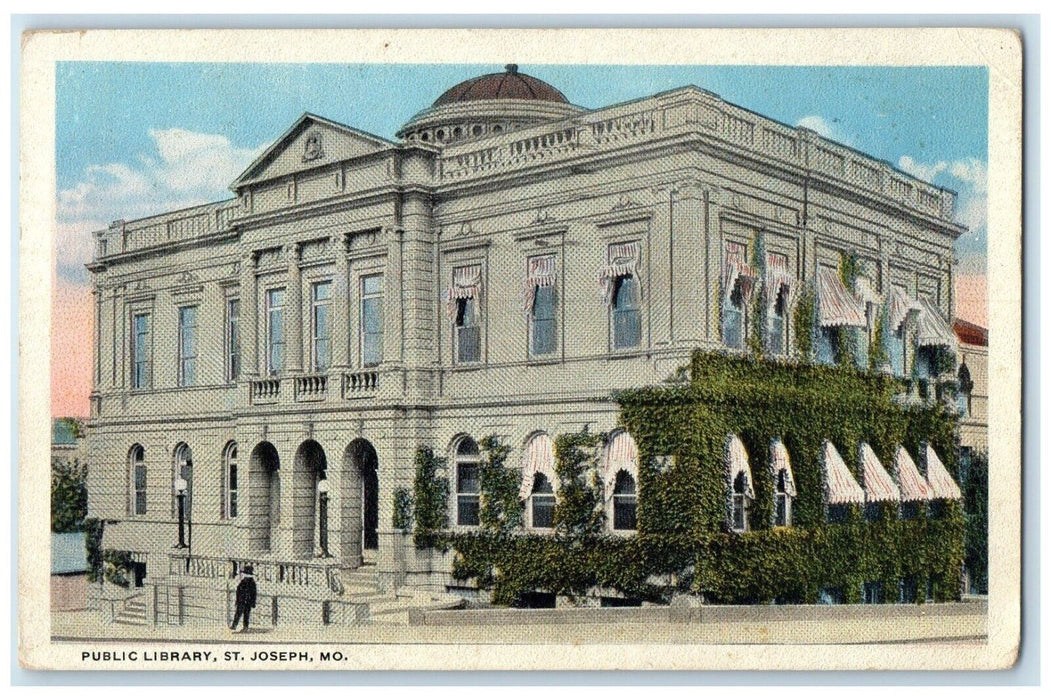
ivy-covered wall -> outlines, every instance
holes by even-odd
[[[598,470],[606,435],[587,432],[556,436],[555,455],[559,483],[553,533],[544,535],[521,531],[522,510],[517,498],[518,471],[504,464],[509,451],[495,437],[483,441],[482,524],[476,531],[444,530],[445,513],[420,513],[420,491],[415,495],[417,543],[455,549],[454,576],[493,590],[494,603],[515,604],[530,590],[580,596],[597,586],[631,597],[665,602],[675,591],[699,593],[712,603],[817,602],[822,589],[835,589],[844,602],[861,602],[864,583],[880,584],[885,602],[897,602],[902,580],[918,603],[930,593],[938,601],[958,598],[963,550],[963,517],[958,503],[948,504],[935,516],[899,521],[896,506],[885,507],[879,520],[867,522],[860,507],[852,507],[845,523],[826,524],[820,455],[823,442],[831,439],[858,480],[858,444],[867,441],[887,468],[899,443],[918,458],[922,441],[930,442],[955,477],[956,473],[956,418],[941,405],[903,407],[892,399],[902,386],[885,375],[858,371],[851,367],[780,363],[754,358],[695,352],[688,384],[632,390],[618,393],[622,422],[639,446],[638,532],[630,538],[608,533]],[[728,483],[724,465],[725,438],[737,433],[749,453],[755,496],[749,514],[750,532],[736,533],[727,528]],[[781,438],[790,454],[798,494],[792,503],[792,527],[773,527],[773,478],[768,468],[771,438]],[[429,495],[448,482],[431,472],[416,485]],[[420,528],[421,517],[434,526]]]

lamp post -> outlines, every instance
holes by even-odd
[[[174,486],[177,493],[178,523],[178,539],[177,548],[183,549],[187,548],[185,536],[186,519],[185,516],[185,503],[187,492],[188,484],[186,479],[180,477],[175,479]]]
[[[328,548],[328,484],[326,478],[320,478],[317,484],[317,488],[319,497],[319,543],[321,552],[321,556],[326,558],[330,556]]]

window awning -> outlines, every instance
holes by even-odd
[[[924,448],[927,474],[927,479],[931,488],[931,499],[962,500],[962,492],[931,445],[927,444]]]
[[[599,281],[603,289],[604,297],[607,306],[611,305],[613,301],[614,282],[619,277],[630,275],[641,281],[639,270],[641,262],[641,249],[638,241],[614,244],[609,245],[607,249],[607,263],[600,271]],[[642,286],[640,282],[639,287],[639,294],[642,295]]]
[[[742,293],[745,298],[749,298],[753,292],[757,278],[756,271],[746,262],[743,245],[728,243],[725,252],[722,276],[722,289],[724,297],[724,303],[729,302],[737,283],[741,282]]]
[[[901,492],[882,465],[871,447],[866,443],[861,443],[859,449],[863,484],[867,502],[901,501]]]
[[[854,478],[840,455],[832,443],[826,440],[823,446],[823,456],[822,460],[826,503],[830,505],[851,504],[862,504],[865,500],[865,493]]]
[[[890,332],[897,333],[911,312],[919,311],[920,307],[917,301],[909,299],[904,291],[897,287],[891,289],[887,302],[887,320]]]
[[[528,259],[527,272],[523,287],[523,309],[528,312],[532,310],[537,287],[555,287],[555,260],[552,254]]]
[[[819,325],[823,327],[843,326],[848,327],[863,327],[867,325],[864,309],[854,296],[844,286],[836,270],[820,266],[817,277],[817,312]]]
[[[785,492],[792,497],[796,497],[797,493],[791,468],[789,454],[785,446],[781,440],[776,439],[771,442],[771,470],[774,478],[775,490],[778,476],[781,472],[785,472]]]
[[[862,304],[872,304],[874,307],[878,307],[880,303],[880,295],[876,292],[874,283],[867,277],[858,277],[855,282],[855,295]]]
[[[929,298],[923,298],[919,300],[920,311],[918,319],[917,346],[942,346],[954,351],[957,347],[955,334],[937,306]]]
[[[552,438],[545,433],[540,433],[530,439],[524,450],[522,466],[522,478],[518,500],[525,501],[532,492],[536,473],[543,474],[557,491],[558,485],[554,467],[554,452]]]
[[[620,471],[624,471],[631,475],[638,482],[638,464],[639,458],[638,447],[631,435],[625,431],[620,431],[613,436],[606,448],[603,469],[603,479],[604,491],[606,499],[611,501],[617,475]]]
[[[767,254],[764,281],[766,290],[768,315],[772,315],[782,288],[785,294],[785,308],[791,308],[796,285],[795,278],[788,269],[787,260],[784,256],[776,254]]]
[[[892,468],[900,489],[901,498],[902,502],[925,501],[930,499],[931,489],[927,481],[919,472],[912,458],[904,447],[899,446],[896,452]]]
[[[752,500],[755,496],[747,452],[738,435],[730,434],[726,438],[725,457],[725,463],[728,470],[729,482],[731,490],[739,474],[744,476],[745,495]]]
[[[467,266],[454,268],[452,284],[446,290],[445,298],[450,316],[455,314],[457,299],[475,299],[480,297],[482,284],[481,275],[481,265],[471,265]]]

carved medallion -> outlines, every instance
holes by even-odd
[[[308,135],[305,141],[304,152],[302,158],[302,162],[310,162],[322,158],[324,154],[322,146],[321,133],[316,130]]]

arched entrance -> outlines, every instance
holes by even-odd
[[[378,545],[378,456],[370,441],[358,438],[349,444],[344,455],[341,523],[342,539],[341,553],[344,561],[351,564],[362,561],[374,561]]]
[[[249,464],[249,550],[255,553],[271,553],[279,522],[280,485],[279,458],[276,448],[270,443],[265,441],[258,444],[252,452]]]
[[[292,494],[292,556],[296,559],[308,559],[313,558],[318,547],[316,535],[318,531],[317,510],[318,482],[326,477],[327,462],[323,448],[315,440],[307,440],[301,444],[296,453],[293,469]]]

